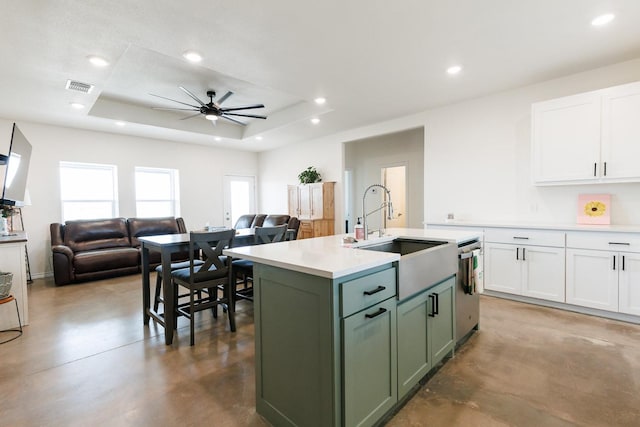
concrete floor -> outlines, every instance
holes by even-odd
[[[173,426],[177,425],[260,426],[268,425],[255,413],[253,321],[251,303],[238,303],[237,333],[230,333],[224,316],[215,321],[205,311],[199,319],[195,347],[189,347],[188,322],[180,318],[178,335],[171,347],[164,344],[162,326],[142,325],[140,279],[139,275],[56,288],[50,280],[35,280],[29,290],[30,324],[21,338],[0,346],[0,426]],[[387,424],[392,426],[640,426],[640,326],[489,297],[481,297],[481,328]]]

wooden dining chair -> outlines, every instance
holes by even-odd
[[[214,312],[219,304],[223,307],[229,318],[230,330],[234,333],[236,329],[233,306],[233,296],[235,289],[231,265],[232,259],[222,254],[223,250],[232,245],[236,230],[233,229],[211,232],[190,232],[189,250],[190,256],[189,267],[172,271],[171,275],[174,286],[173,294],[176,308],[176,315],[186,316],[190,321],[190,344],[194,346],[195,340],[195,313],[211,308]],[[184,303],[178,301],[178,287],[182,287],[188,290],[189,301]],[[197,252],[202,253],[203,263],[198,266]],[[222,297],[218,298],[218,289],[223,289]]]
[[[234,305],[236,300],[240,299],[253,301],[253,262],[245,259],[237,259],[232,262],[232,266],[235,285],[234,288],[235,293],[234,298]],[[266,244],[284,241],[287,233],[287,223],[282,225],[271,227],[259,227],[255,229],[254,240],[254,244]],[[240,290],[237,286],[241,286]],[[248,285],[251,281],[251,286]]]

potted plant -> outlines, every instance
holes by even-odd
[[[322,181],[321,180],[321,176],[319,172],[314,167],[310,166],[305,170],[301,172],[298,176],[298,178],[301,184],[308,184]]]

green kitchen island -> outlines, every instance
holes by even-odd
[[[256,411],[274,426],[356,426],[375,425],[390,415],[418,385],[419,381],[446,356],[452,354],[455,344],[455,271],[435,283],[425,283],[423,290],[402,300],[397,299],[399,254],[358,249],[354,246],[405,237],[456,242],[469,236],[469,232],[411,229],[390,229],[387,236],[353,244],[344,244],[342,235],[228,249],[225,254],[254,261],[254,291]]]

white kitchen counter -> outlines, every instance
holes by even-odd
[[[432,226],[441,227],[449,227],[454,228],[458,227],[493,228],[507,228],[530,229],[552,230],[575,231],[617,232],[623,233],[627,232],[640,232],[640,225],[596,225],[574,224],[557,224],[547,223],[525,222],[503,222],[481,221],[469,221],[453,220],[446,222],[430,222],[426,224],[427,230]],[[435,231],[435,228],[430,231]]]
[[[248,259],[255,262],[287,269],[326,278],[337,278],[399,260],[401,255],[392,253],[360,250],[354,249],[360,246],[392,240],[397,237],[405,237],[462,243],[481,237],[481,233],[468,231],[425,229],[394,228],[387,230],[384,237],[376,237],[354,243],[345,244],[342,238],[353,237],[353,234],[346,234],[261,245],[238,247],[225,250],[224,254],[237,258]]]

